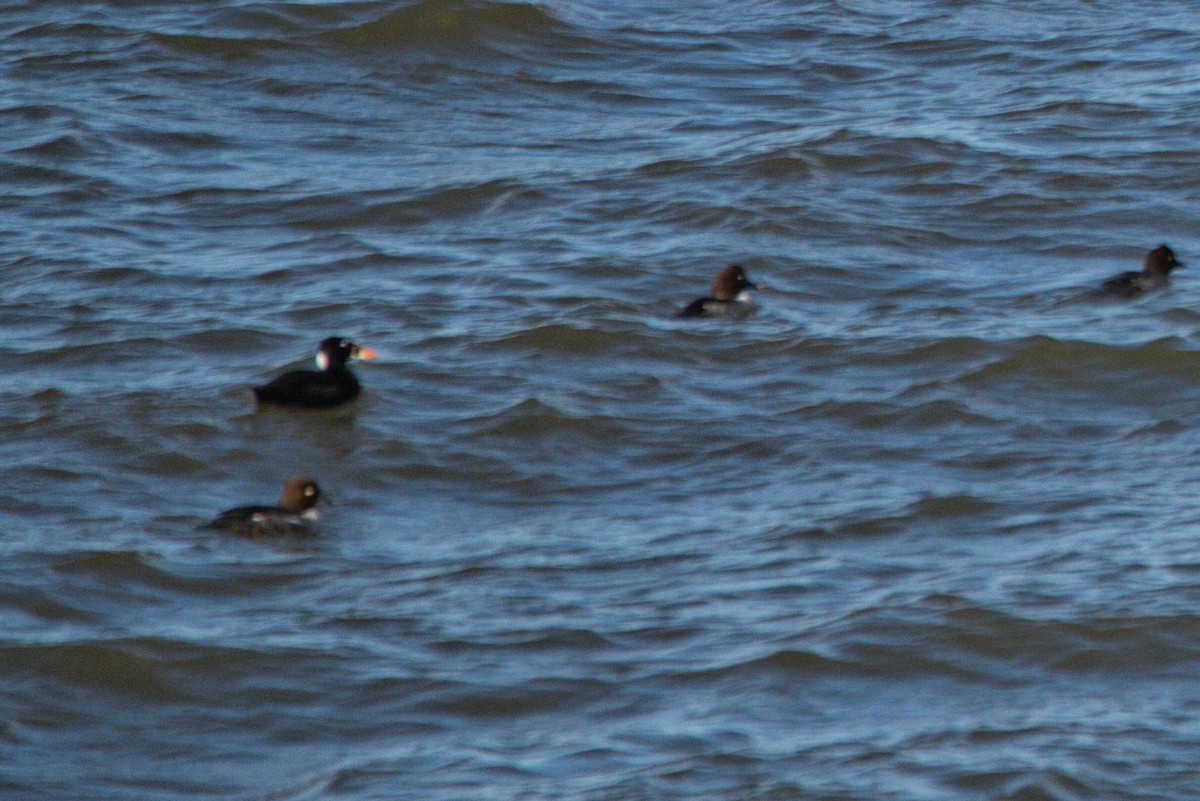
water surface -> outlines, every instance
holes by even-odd
[[[0,787],[7,799],[901,799],[1195,799],[1200,722],[1196,480],[1200,467],[1200,283],[1186,268],[1168,291],[1133,303],[1104,302],[1087,291],[1164,241],[1195,265],[1200,21],[1177,3],[797,3],[211,2],[202,7],[100,0],[15,5],[0,11],[0,253],[6,383],[0,391]],[[318,340],[345,334],[383,354],[358,370],[367,391],[353,407],[319,415],[253,410],[247,387],[309,361]],[[312,544],[231,540],[196,527],[227,506],[271,500],[295,472],[315,474],[333,501]],[[735,260],[764,284],[758,313],[743,322],[673,320],[671,315]]]

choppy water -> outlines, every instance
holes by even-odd
[[[0,403],[0,793],[6,799],[912,799],[1196,799],[1200,742],[1200,279],[1185,268],[1169,291],[1131,304],[1097,301],[1085,291],[1162,241],[1198,267],[1196,152],[1200,134],[1200,18],[1188,4],[1088,2],[519,3],[515,2],[58,2],[0,8],[0,280],[5,374]],[[348,335],[384,354],[359,370],[367,392],[352,409],[319,415],[253,411],[246,387],[303,362],[328,334]],[[285,478],[312,472],[334,499],[312,548],[228,539],[195,528],[223,507],[273,499]],[[735,259],[767,286],[752,319],[686,324],[669,316]]]

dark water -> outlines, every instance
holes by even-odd
[[[0,395],[0,795],[6,799],[863,799],[1193,799],[1200,795],[1200,506],[1200,279],[1185,268],[1168,291],[1131,304],[1097,301],[1085,291],[1162,242],[1199,267],[1200,18],[1189,4],[1090,2],[514,3],[492,2],[64,2],[12,3],[0,11],[0,250],[5,380]],[[383,353],[359,371],[367,391],[354,408],[320,415],[253,411],[246,387],[310,359],[317,340],[347,334]],[[226,506],[273,499],[288,476],[313,473],[333,499],[314,544],[230,540],[195,527]],[[767,286],[750,320],[685,324],[669,316],[735,259]]]

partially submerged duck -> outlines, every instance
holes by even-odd
[[[320,343],[315,359],[319,369],[290,371],[261,386],[252,388],[258,403],[305,409],[328,409],[347,403],[357,398],[361,391],[361,386],[357,378],[347,365],[351,360],[370,360],[375,358],[375,352],[369,348],[362,347],[344,337],[328,337]]]
[[[310,535],[315,533],[313,526],[319,516],[315,506],[321,498],[320,490],[314,479],[300,474],[284,484],[277,506],[259,505],[242,506],[224,511],[203,527],[222,531],[239,536],[254,537],[268,537]]]
[[[678,312],[676,316],[681,318],[739,316],[745,315],[754,309],[754,302],[748,290],[759,289],[758,285],[749,280],[742,265],[732,264],[723,269],[712,282],[712,296],[698,298]]]
[[[1163,288],[1169,284],[1169,275],[1172,270],[1183,267],[1169,247],[1163,244],[1150,251],[1145,258],[1143,270],[1123,272],[1103,282],[1100,287],[1100,292],[1106,295],[1127,299],[1139,297],[1147,292]]]

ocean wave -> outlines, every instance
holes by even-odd
[[[494,40],[515,37],[531,42],[546,42],[562,34],[568,27],[543,7],[527,3],[489,3],[464,0],[422,0],[368,22],[357,24],[326,34],[329,39],[344,46],[370,48],[431,48],[450,47],[459,49],[475,45],[486,46]]]
[[[560,710],[578,707],[610,693],[614,687],[613,683],[596,679],[540,679],[532,677],[518,685],[490,685],[461,682],[450,683],[437,690],[423,693],[424,698],[412,704],[413,709],[418,712],[448,714],[474,719],[508,718],[553,713]]]
[[[616,422],[593,414],[580,415],[568,413],[538,398],[527,398],[499,412],[477,416],[468,423],[474,432],[470,439],[499,439],[540,440],[546,437],[572,437],[581,436],[598,440],[619,435],[621,428]]]

